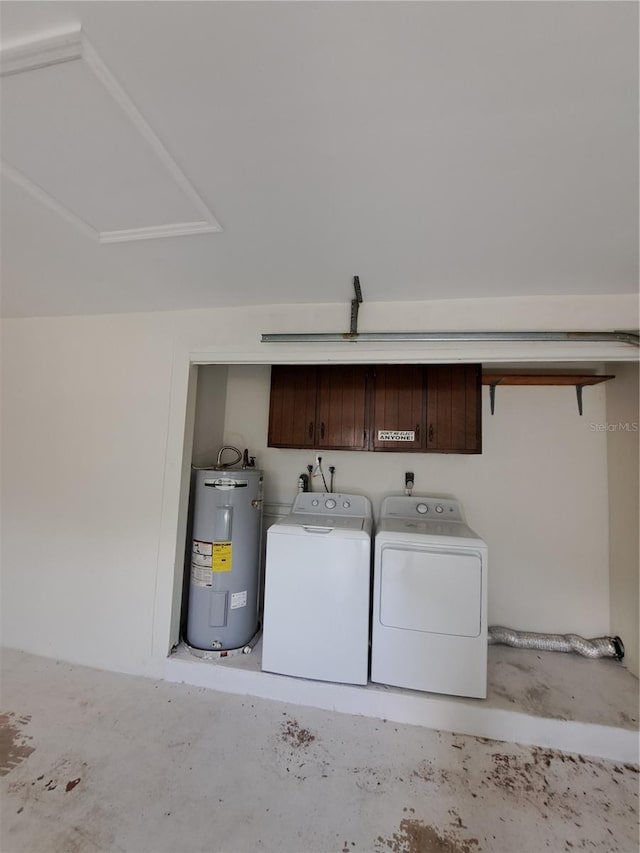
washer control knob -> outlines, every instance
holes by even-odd
[[[436,505],[435,509],[437,513],[443,513],[443,506],[441,505]]]
[[[351,505],[349,501],[344,501],[342,506],[346,509],[350,508]]]
[[[318,499],[313,499],[311,503],[312,503],[312,506],[316,507],[320,504],[319,503]]]
[[[416,507],[417,512],[421,514],[426,514],[428,511],[428,506],[424,503],[419,503]]]
[[[327,499],[325,502],[325,507],[328,509],[332,509],[336,507],[336,501],[333,499]]]

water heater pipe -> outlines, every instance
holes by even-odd
[[[216,468],[229,468],[241,461],[243,456],[242,452],[235,446],[226,445],[221,447],[218,453],[216,463]],[[236,458],[232,462],[222,463],[222,457],[224,452],[229,450],[232,451],[236,454]]]

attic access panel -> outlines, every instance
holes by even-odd
[[[0,141],[5,174],[57,213],[100,242],[112,242],[222,230],[216,220],[149,125],[80,31],[1,52],[3,118]]]

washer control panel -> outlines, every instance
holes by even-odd
[[[370,501],[364,496],[336,493],[302,493],[297,495],[291,511],[297,513],[328,514],[335,516],[371,517]]]
[[[381,517],[392,517],[407,518],[416,517],[426,519],[430,518],[434,519],[452,521],[464,521],[461,505],[456,499],[434,496],[386,496],[382,502]]]

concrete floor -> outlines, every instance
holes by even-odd
[[[252,653],[212,662],[195,658],[183,644],[167,660],[164,673],[166,680],[319,708],[425,726],[429,728],[570,751],[626,763],[638,763],[638,680],[620,663],[612,659],[589,660],[579,655],[514,649],[501,645],[490,645],[488,651],[488,694],[486,700],[447,696],[369,683],[365,686],[343,685],[277,675],[261,671],[261,644],[259,640]]]
[[[638,767],[539,748],[522,746],[244,696],[102,672],[14,652],[3,653],[0,741],[1,845],[2,853],[92,853],[96,851],[129,851],[133,853],[252,853],[257,850],[284,853],[357,853],[533,853],[586,850],[607,853],[637,853]]]
[[[479,703],[485,707],[508,711],[516,709],[521,712],[544,718],[619,727],[638,731],[639,682],[622,664],[610,658],[592,660],[575,654],[516,649],[496,644],[488,647],[487,699]],[[211,662],[203,663],[213,673],[219,668],[261,673],[261,639],[251,654],[222,659],[212,666]],[[400,696],[436,695],[398,688],[370,683],[359,689],[365,696],[381,690]],[[200,663],[182,643],[170,661],[177,659]],[[446,697],[458,704],[478,706],[478,700]],[[310,682],[320,688],[325,682]]]
[[[529,714],[553,719],[619,727],[638,731],[639,682],[622,664],[610,658],[592,660],[575,654],[516,649],[501,645],[490,645],[488,651],[488,698],[493,707],[507,709],[514,706]]]

